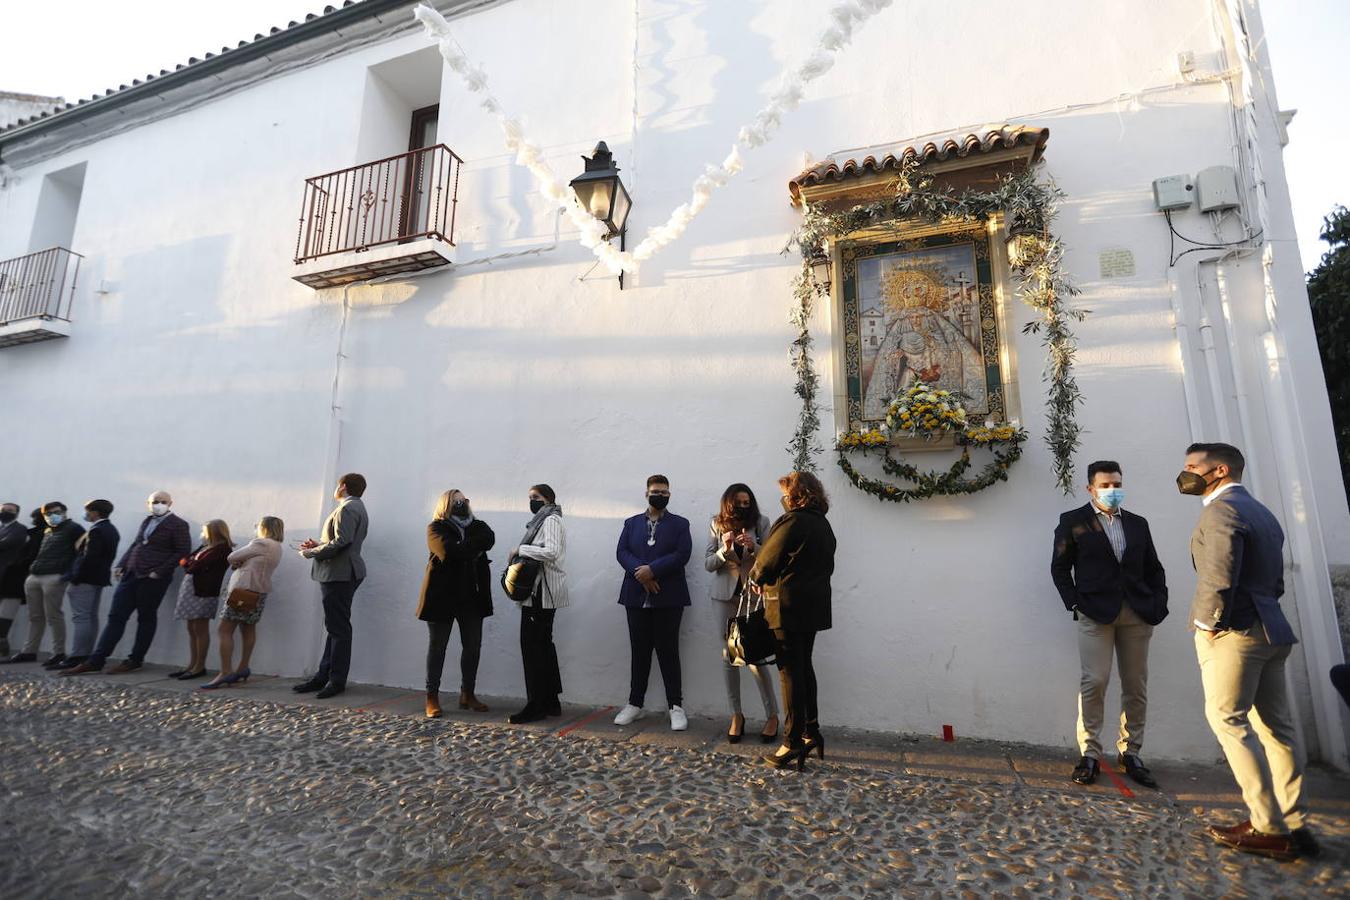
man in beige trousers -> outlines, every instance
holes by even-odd
[[[1081,667],[1077,733],[1081,756],[1071,775],[1073,782],[1085,785],[1096,782],[1103,756],[1101,737],[1104,719],[1104,702],[1114,658],[1120,671],[1122,710],[1117,748],[1121,765],[1132,780],[1152,789],[1159,785],[1140,758],[1147,713],[1148,649],[1153,630],[1168,614],[1168,593],[1164,570],[1159,560],[1146,519],[1123,508],[1124,490],[1120,463],[1112,460],[1097,460],[1087,466],[1089,504],[1063,514],[1055,531],[1050,574],[1063,603],[1075,619]]]
[[[1235,827],[1208,826],[1206,832],[1223,846],[1284,861],[1319,854],[1318,844],[1307,826],[1302,794],[1302,764],[1285,678],[1285,664],[1296,638],[1278,603],[1283,593],[1283,531],[1272,513],[1240,484],[1246,463],[1240,451],[1229,444],[1191,444],[1177,483],[1182,494],[1203,496],[1204,507],[1190,541],[1198,582],[1190,613],[1205,697],[1206,717],[1220,743],[1249,810],[1249,819]]]

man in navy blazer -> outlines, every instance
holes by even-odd
[[[1102,753],[1100,737],[1104,719],[1104,701],[1114,656],[1119,663],[1122,711],[1117,751],[1129,777],[1152,789],[1158,784],[1140,759],[1147,709],[1148,650],[1153,628],[1166,617],[1168,594],[1164,571],[1156,552],[1146,519],[1122,508],[1124,493],[1121,466],[1113,460],[1101,460],[1089,464],[1087,490],[1092,500],[1086,505],[1063,514],[1055,530],[1051,574],[1066,609],[1072,612],[1077,625],[1081,670],[1077,732],[1081,757],[1071,776],[1076,783],[1091,784],[1097,779]]]
[[[684,570],[692,551],[690,522],[666,509],[671,496],[669,480],[665,475],[653,475],[647,479],[648,510],[625,521],[615,554],[624,571],[619,602],[626,610],[632,658],[629,701],[614,719],[616,725],[627,725],[641,717],[650,674],[653,649],[659,662],[667,697],[672,730],[684,731],[689,723],[682,707],[681,668],[679,654],[679,631],[684,607],[691,604]]]
[[[1296,637],[1278,602],[1284,591],[1283,531],[1276,517],[1241,485],[1246,460],[1238,449],[1225,443],[1191,444],[1177,482],[1180,493],[1203,497],[1203,508],[1191,539],[1191,553],[1198,580],[1190,612],[1205,699],[1205,716],[1221,745],[1249,812],[1249,819],[1233,827],[1209,825],[1205,831],[1223,846],[1284,861],[1320,853],[1317,842],[1307,825],[1307,810],[1302,797],[1303,769],[1293,711],[1286,685],[1285,666]]]
[[[125,660],[109,669],[109,674],[122,674],[140,669],[157,629],[158,608],[181,561],[191,553],[191,535],[187,522],[170,511],[174,500],[167,491],[155,491],[147,500],[149,514],[143,520],[132,543],[117,564],[112,574],[118,581],[107,620],[92,653],[86,661],[72,668],[61,670],[60,675],[78,675],[101,670],[121,639],[132,614],[137,614],[137,624],[131,652]]]

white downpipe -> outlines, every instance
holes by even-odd
[[[1172,278],[1172,271],[1169,267],[1168,274],[1169,300],[1171,305],[1173,329],[1178,345],[1182,371],[1181,376],[1188,418],[1191,442],[1203,441],[1204,435],[1203,421],[1200,409],[1197,388],[1194,381],[1196,368],[1189,330],[1180,301],[1176,285]]]

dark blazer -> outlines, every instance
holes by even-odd
[[[67,577],[68,583],[78,585],[109,586],[111,582],[111,570],[121,536],[109,520],[104,519],[92,525],[83,538],[77,556],[72,564]]]
[[[647,512],[625,519],[615,555],[625,572],[618,603],[627,607],[642,607],[650,602],[651,608],[670,608],[688,606],[690,601],[685,569],[692,553],[692,540],[689,520],[666,510],[657,526],[654,546],[648,546]],[[650,566],[661,589],[650,596],[632,574],[643,565]]]
[[[419,620],[445,623],[460,615],[492,616],[493,612],[490,571],[490,561],[486,554],[495,544],[495,534],[485,522],[474,518],[462,535],[454,523],[443,520],[432,521],[427,528],[429,558],[420,594],[417,616]]]
[[[749,577],[751,581],[762,586],[767,624],[770,628],[788,631],[823,631],[832,626],[831,581],[837,541],[826,516],[817,510],[807,508],[790,511],[777,520],[762,544]]]
[[[33,526],[25,529],[26,541],[19,555],[6,567],[0,580],[0,597],[21,599],[26,603],[24,586],[32,561],[36,556],[40,548],[45,530],[45,526]]]
[[[116,566],[132,576],[145,577],[155,574],[164,579],[171,578],[180,561],[191,552],[190,530],[186,521],[169,511],[147,540],[145,536],[146,527],[156,517],[148,515],[139,526],[135,539]]]
[[[5,524],[0,524],[0,584],[5,583],[5,573],[9,566],[19,562],[22,558],[28,542],[28,535],[27,530],[20,521],[15,520]]]
[[[1122,560],[1118,562],[1095,507],[1090,503],[1062,515],[1055,530],[1051,574],[1066,609],[1102,624],[1114,623],[1125,602],[1149,625],[1160,624],[1168,614],[1168,593],[1164,569],[1159,560],[1146,519],[1127,510],[1120,510],[1126,545]]]
[[[1273,514],[1239,485],[1228,489],[1204,508],[1191,538],[1191,553],[1197,576],[1197,585],[1191,609],[1191,619],[1218,629],[1244,630],[1261,623],[1270,645],[1296,644],[1296,638],[1278,603],[1284,592],[1283,567],[1283,531]]]
[[[200,546],[186,559],[182,563],[193,582],[193,593],[199,597],[211,597],[220,595],[229,566],[228,557],[234,548],[230,545],[218,544],[208,547]]]

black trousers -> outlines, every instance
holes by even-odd
[[[536,707],[548,707],[557,703],[562,687],[556,647],[553,640],[553,629],[556,610],[521,606],[520,642],[526,689],[527,704]]]
[[[96,646],[87,662],[97,668],[102,667],[123,636],[132,612],[137,613],[137,624],[132,647],[127,660],[137,664],[142,663],[157,631],[158,608],[170,585],[170,578],[152,578],[125,573],[114,592],[112,605]]]
[[[439,692],[446,652],[453,626],[457,622],[460,628],[461,648],[460,664],[461,674],[461,692],[473,693],[476,685],[476,676],[481,653],[483,617],[469,614],[458,614],[449,622],[428,622],[429,642],[426,663],[426,689],[428,693]]]
[[[778,644],[777,659],[786,714],[784,744],[791,747],[801,747],[805,735],[819,735],[819,720],[816,677],[812,661],[812,655],[817,631],[791,631],[775,630],[774,634]]]
[[[345,688],[349,672],[353,633],[351,621],[351,611],[354,595],[362,581],[320,582],[325,627],[327,634],[324,650],[314,681],[325,681],[340,688]]]
[[[629,703],[640,708],[643,704],[649,681],[652,652],[656,653],[665,689],[668,706],[682,706],[682,679],[679,652],[679,631],[684,608],[644,608],[626,607],[631,653],[631,670]]]

